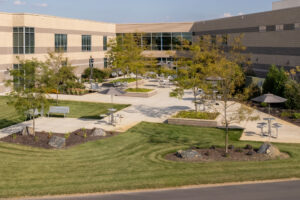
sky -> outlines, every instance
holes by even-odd
[[[189,22],[213,19],[265,11],[268,11],[272,9],[272,2],[277,0],[0,0],[0,12],[23,13],[31,13],[51,15],[56,16],[99,21],[115,23],[133,23],[178,22]]]

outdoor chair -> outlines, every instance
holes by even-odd
[[[278,138],[279,134],[279,130],[282,126],[282,125],[278,123],[275,123],[271,126],[276,129],[276,134],[275,138]]]
[[[261,129],[261,136],[264,136],[264,129],[267,125],[267,123],[262,122],[264,123],[259,123],[257,124],[257,128]]]
[[[123,82],[122,85],[124,87],[128,87],[128,82]]]

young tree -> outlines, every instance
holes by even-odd
[[[14,69],[9,72],[14,79],[7,81],[7,85],[12,87],[12,91],[9,95],[9,105],[14,106],[19,113],[23,115],[25,113],[32,115],[33,121],[33,132],[35,135],[35,109],[41,109],[47,107],[48,103],[47,96],[47,87],[44,82],[42,78],[47,71],[47,67],[40,62],[34,59],[31,60],[19,61],[20,64],[18,69]]]
[[[51,89],[55,89],[56,91],[56,102],[58,105],[58,96],[60,91],[65,92],[66,92],[67,89],[74,88],[82,87],[82,85],[78,82],[78,78],[75,76],[74,71],[75,67],[74,67],[69,63],[68,58],[64,57],[63,53],[49,52],[48,57],[45,63],[45,66],[47,66],[47,71],[42,77],[44,82],[47,86],[49,90]]]
[[[196,41],[190,46],[188,41],[182,41],[185,50],[189,50],[189,55],[184,55],[188,58],[182,58],[182,56],[176,56],[177,62],[179,66],[183,66],[186,67],[178,71],[178,76],[176,80],[176,89],[171,92],[170,96],[179,97],[180,99],[183,95],[185,89],[190,89],[193,91],[195,111],[197,112],[197,100],[198,90],[201,89],[207,92],[208,86],[205,80],[211,73],[211,65],[213,65],[219,56],[218,52],[216,50],[216,46],[211,43],[211,36],[206,36],[201,40]]]
[[[144,49],[142,48],[140,44],[141,38],[141,33],[137,33],[139,34],[124,34],[124,36],[119,36],[118,35],[116,39],[110,41],[109,45],[109,50],[106,55],[108,58],[108,63],[116,68],[122,69],[125,73],[129,69],[131,70],[130,71],[135,73],[136,77],[136,88],[138,88],[138,75],[139,73],[143,73],[144,71],[145,66],[150,64],[151,66],[151,62],[148,61],[152,59],[147,59],[143,54]]]

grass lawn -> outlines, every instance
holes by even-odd
[[[120,83],[127,82],[129,83],[136,82],[136,78],[119,78],[121,79],[117,79],[110,82],[111,83],[122,82]],[[139,78],[138,80],[140,80]]]
[[[181,118],[196,119],[213,120],[215,120],[219,115],[219,113],[200,112],[190,111],[180,111],[179,113],[174,116],[174,118]]]
[[[109,104],[105,103],[91,103],[87,102],[81,103],[83,102],[67,101],[59,101],[59,106],[69,106],[70,108],[70,114],[67,115],[67,117],[74,118],[79,118],[98,119],[100,114],[102,114],[107,113],[107,109],[114,107],[118,110],[122,109],[128,106],[128,105]],[[16,112],[13,106],[9,106],[6,104],[8,99],[6,98],[8,97],[0,97],[0,110],[1,108],[0,117],[0,129],[14,124],[19,123],[25,120],[25,117],[21,115]],[[55,101],[50,105],[56,105]]]
[[[276,145],[283,151],[291,154],[291,159],[260,162],[222,162],[200,163],[185,163],[168,161],[164,159],[164,155],[184,148],[188,148],[192,145],[207,148],[212,145],[223,146],[224,136],[223,130],[211,128],[205,128],[169,125],[165,124],[142,123],[123,134],[103,140],[88,143],[65,150],[45,150],[4,143],[0,143],[0,155],[1,159],[0,166],[0,197],[28,196],[80,193],[86,193],[110,191],[168,187],[188,185],[244,181],[285,178],[300,177],[300,145],[292,144],[280,144]],[[242,147],[247,144],[251,144],[255,147],[259,147],[260,143],[248,142],[238,142],[241,131],[230,131],[230,143],[238,147]]]
[[[129,88],[124,91],[128,92],[143,93],[145,93],[153,91],[153,89],[141,88]]]

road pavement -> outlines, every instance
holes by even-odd
[[[25,199],[28,200],[96,200],[300,200],[300,180],[293,180],[295,181],[277,182],[269,183],[247,184],[231,185],[223,186],[203,187],[195,188],[177,189],[149,191],[143,192],[138,192],[106,194],[98,194],[70,196],[63,196],[50,198],[43,198]]]

